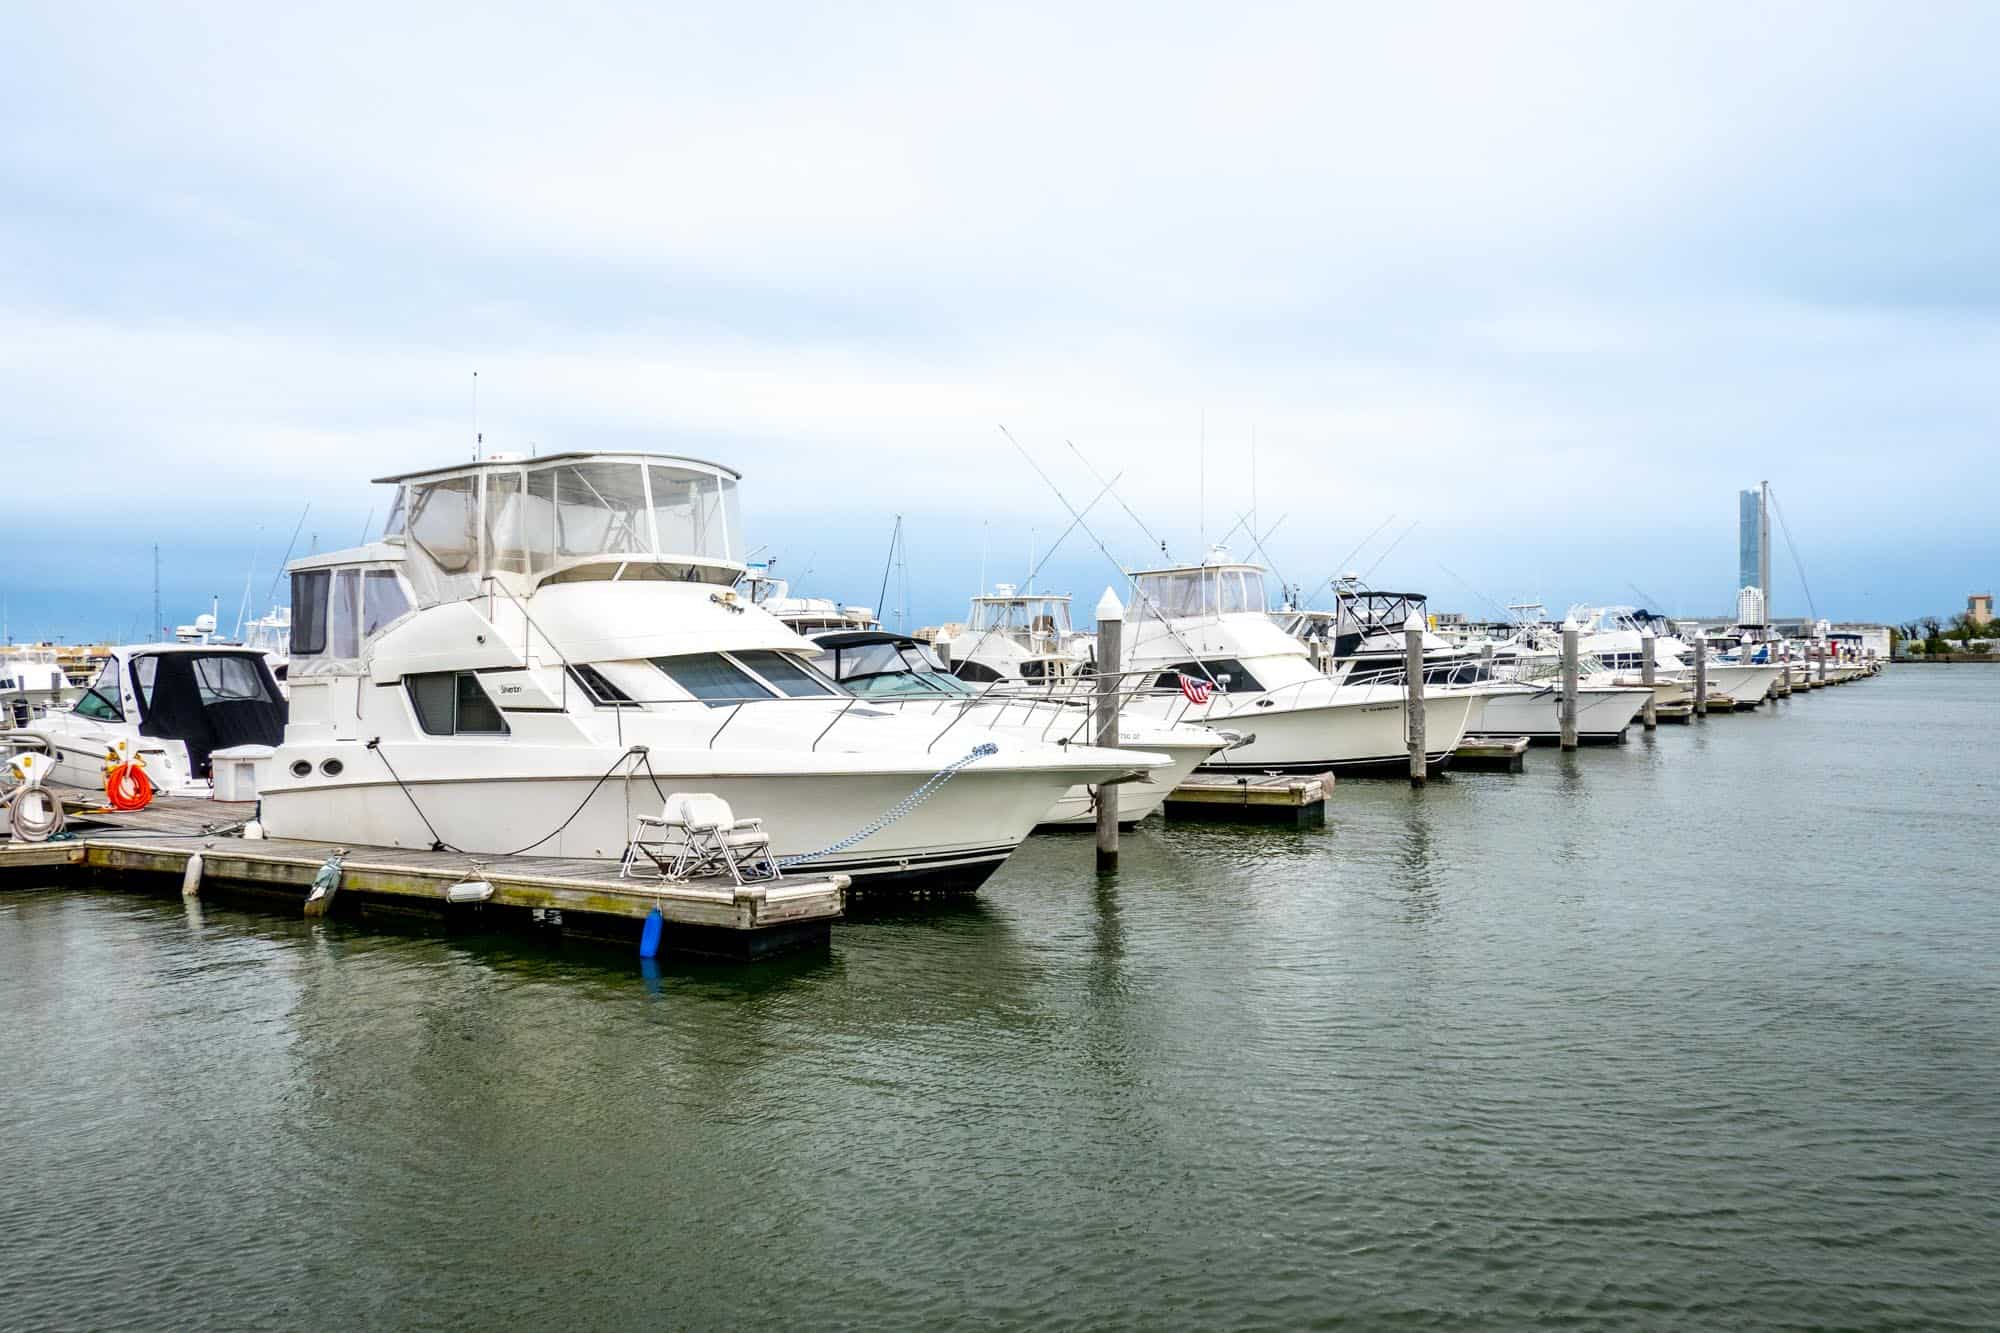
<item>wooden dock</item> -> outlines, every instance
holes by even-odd
[[[1463,769],[1519,773],[1525,770],[1525,756],[1530,746],[1530,737],[1524,736],[1466,735],[1454,753],[1452,763],[1453,769]]]
[[[750,959],[826,945],[845,904],[848,876],[827,874],[745,886],[718,877],[678,883],[619,876],[616,862],[538,857],[482,857],[460,853],[352,845],[346,848],[329,913],[337,918],[421,914],[483,929],[522,928],[635,947],[645,918],[657,907],[663,919],[662,950]],[[119,813],[92,806],[82,794],[65,794],[65,809],[72,811],[68,837],[43,843],[0,842],[0,882],[59,878],[152,890],[180,888],[192,857],[200,855],[199,894],[255,898],[301,911],[335,844],[282,839],[245,839],[236,829],[255,814],[255,805],[158,796],[143,812]]]
[[[1324,823],[1326,805],[1336,782],[1333,773],[1313,775],[1252,775],[1196,774],[1176,787],[1165,803],[1164,812],[1169,819],[1184,820],[1199,819],[1312,827]]]

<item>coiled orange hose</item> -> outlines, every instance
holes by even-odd
[[[113,808],[122,811],[138,811],[149,805],[155,793],[155,788],[138,762],[129,761],[110,768],[107,773],[105,787],[107,800]]]

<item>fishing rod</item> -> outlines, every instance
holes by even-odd
[[[1351,562],[1355,555],[1393,521],[1396,515],[1392,512],[1387,518],[1350,550],[1328,575],[1315,585],[1315,596],[1307,604],[1308,608],[1327,588],[1330,588],[1341,570]]]
[[[310,511],[310,501],[302,511],[284,555],[279,562],[267,595],[266,604],[275,605],[275,594],[279,581],[283,576],[291,554],[295,548],[297,538]]]
[[[1121,508],[1160,551],[1162,558],[1169,561],[1172,559],[1165,541],[1158,538],[1126,503],[1121,496],[1114,496]],[[1065,439],[1065,443],[1091,473],[1094,479],[1103,482],[1102,476],[1071,440]]]
[[[1004,425],[996,423],[1002,434],[1047,485],[1108,562],[1129,582],[1134,596],[1145,606],[1150,608],[1168,634],[1188,653],[1190,658],[1213,684],[1220,685],[1200,653],[1176,630],[1156,601],[1132,578],[1131,571],[1109,551],[1107,547],[1041,466]]]
[[[1361,576],[1361,580],[1365,581],[1419,524],[1421,520],[1412,520],[1411,524],[1378,556],[1376,560]]]

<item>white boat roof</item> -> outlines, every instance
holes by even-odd
[[[400,542],[375,541],[362,546],[311,555],[293,560],[286,565],[287,571],[295,571],[384,562],[400,562],[406,558],[406,547]]]
[[[395,484],[432,478],[441,478],[487,469],[534,467],[552,463],[585,460],[612,460],[657,462],[692,466],[741,481],[742,473],[724,465],[684,455],[644,451],[606,451],[588,450],[524,456],[507,453],[493,455],[485,458],[376,478],[372,484]]]

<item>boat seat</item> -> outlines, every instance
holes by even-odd
[[[635,869],[642,858],[652,864],[651,878],[680,881],[703,876],[727,876],[738,884],[769,882],[781,877],[760,818],[737,819],[728,803],[712,793],[673,793],[666,797],[659,816],[638,816],[621,864],[621,878],[635,877]]]

